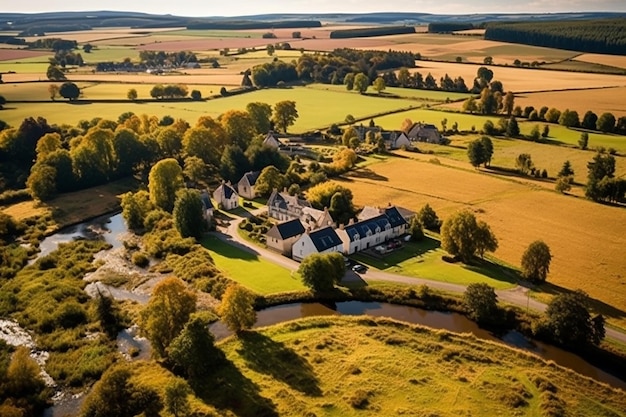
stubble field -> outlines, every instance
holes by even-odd
[[[490,225],[499,241],[499,247],[494,256],[512,265],[519,265],[522,253],[531,242],[538,239],[544,240],[550,247],[553,257],[549,278],[550,283],[570,289],[583,289],[593,297],[617,308],[605,310],[612,322],[626,327],[626,259],[623,255],[623,249],[626,245],[626,211],[622,208],[600,205],[578,197],[565,196],[529,182],[508,177],[500,177],[458,166],[445,166],[446,160],[441,158],[441,164],[429,162],[430,156],[421,156],[417,159],[394,159],[368,166],[365,174],[351,175],[343,184],[352,190],[357,205],[385,206],[390,203],[416,210],[428,202],[443,219],[460,209],[469,209]]]

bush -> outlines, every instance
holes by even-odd
[[[145,253],[141,252],[135,252],[132,256],[132,260],[133,264],[141,268],[145,268],[145,267],[149,266],[150,261],[148,257]]]

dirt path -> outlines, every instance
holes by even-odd
[[[299,263],[278,253],[252,244],[241,237],[238,232],[238,226],[244,217],[236,216],[229,223],[228,227],[221,227],[213,234],[220,240],[262,257],[291,271],[297,271]],[[432,288],[453,293],[464,293],[467,287],[463,285],[444,282],[415,277],[409,277],[385,272],[370,267],[367,272],[359,275],[349,269],[343,279],[344,282],[353,282],[361,280],[368,281],[383,281],[414,285],[426,285]],[[519,285],[511,289],[495,290],[499,300],[514,305],[536,311],[545,312],[547,305],[530,297],[527,288]],[[626,333],[606,327],[606,336],[626,344]],[[246,217],[262,213],[264,209],[258,209],[249,213]]]

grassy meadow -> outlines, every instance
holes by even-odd
[[[202,240],[203,246],[208,249],[217,266],[227,277],[260,294],[268,294],[281,292],[302,290],[306,289],[298,276],[294,275],[287,269],[277,265],[256,255],[223,242],[214,236],[208,236]]]
[[[449,166],[447,159],[433,155],[403,154],[409,158],[393,159],[371,165],[348,176],[341,184],[352,189],[356,205],[384,206],[391,203],[417,211],[426,203],[430,204],[442,219],[461,209],[469,209],[489,224],[499,241],[499,247],[494,256],[511,265],[519,265],[522,253],[531,242],[542,238],[549,246],[553,256],[548,281],[555,286],[570,289],[583,289],[592,297],[608,304],[603,311],[612,323],[626,328],[626,293],[620,290],[623,279],[621,272],[626,270],[626,262],[621,249],[626,246],[626,212],[621,208],[602,205],[578,197],[561,195],[532,181],[475,170],[468,164],[454,161]],[[414,270],[419,275],[419,265]]]
[[[238,381],[237,401],[226,401],[227,394],[218,385],[206,387],[204,401],[221,409],[226,409],[239,416],[271,415],[290,416],[365,416],[414,415],[414,410],[421,410],[419,415],[456,416],[463,415],[482,416],[505,415],[527,416],[546,415],[566,410],[573,415],[626,415],[626,398],[620,390],[613,389],[524,352],[468,336],[404,324],[392,320],[357,317],[317,317],[287,323],[229,338],[218,344],[231,363],[218,371],[219,381]]]

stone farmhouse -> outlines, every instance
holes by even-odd
[[[226,210],[232,210],[239,207],[239,196],[235,190],[231,185],[230,182],[223,182],[213,193],[213,199],[217,202],[218,208]]]
[[[295,243],[306,231],[299,219],[294,219],[273,226],[266,234],[266,243],[269,248],[277,251],[284,255],[291,257],[292,252],[292,248]]]
[[[407,133],[408,138],[412,141],[418,141],[431,143],[438,144],[442,143],[443,137],[435,126],[431,124],[418,123],[414,123]]]
[[[280,221],[286,221],[296,219],[300,220],[306,230],[314,230],[326,226],[334,225],[334,221],[327,209],[322,210],[318,210],[312,207],[308,201],[297,196],[291,196],[285,189],[281,192],[274,190],[267,201],[268,213],[269,217],[273,218]]]
[[[305,233],[297,239],[292,248],[292,258],[297,261],[301,261],[307,256],[311,254],[318,253],[322,254],[335,252],[342,253],[343,251],[343,244],[333,227],[329,226],[311,232]]]
[[[340,226],[337,233],[343,244],[343,252],[349,255],[367,249],[374,247],[391,239],[399,237],[405,234],[409,225],[396,207],[387,207],[382,213],[370,218],[362,220],[356,223],[352,223],[345,226]]]
[[[400,131],[386,131],[382,133],[386,148],[390,150],[399,149],[403,148],[410,149],[412,148],[412,144],[408,137],[404,132]]]
[[[237,190],[239,195],[245,198],[250,200],[255,199],[257,195],[255,189],[256,182],[260,174],[261,173],[257,171],[253,172],[251,171],[244,174],[240,180],[237,185]]]

